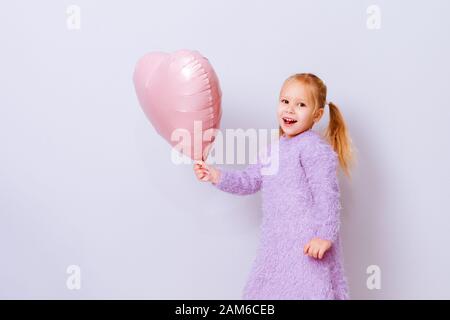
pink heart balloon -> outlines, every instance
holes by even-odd
[[[222,94],[217,75],[206,57],[202,56],[198,51],[180,50],[171,54],[160,52],[148,53],[139,60],[135,68],[133,79],[138,100],[144,112],[158,133],[175,148],[192,159],[197,160],[201,159],[205,160],[219,128],[222,114],[221,105]]]

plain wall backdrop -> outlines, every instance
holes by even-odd
[[[224,193],[207,184],[196,181],[191,165],[173,165],[169,145],[156,133],[139,106],[131,79],[136,61],[147,51],[197,50],[209,59],[218,74],[223,92],[221,128],[277,128],[275,113],[279,91],[284,79],[296,72],[313,72],[323,79],[328,87],[328,98],[341,108],[357,149],[358,162],[351,182],[341,174],[342,233],[346,272],[352,299],[407,299],[450,298],[450,254],[446,247],[450,240],[449,165],[450,110],[449,87],[450,61],[448,1],[192,1],[16,1],[3,3],[0,14],[0,298],[49,298],[239,299],[258,246],[261,194],[241,197]],[[81,290],[69,290],[66,284],[70,264],[81,267]],[[370,290],[366,284],[368,267],[374,265],[381,269],[381,289]],[[68,26],[70,4],[80,9],[80,30]],[[379,28],[373,29],[373,4],[379,9]],[[324,129],[328,121],[328,109],[316,130]]]

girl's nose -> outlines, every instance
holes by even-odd
[[[294,109],[292,105],[288,105],[286,111],[290,113],[294,113]]]

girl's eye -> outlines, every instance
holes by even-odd
[[[299,103],[298,105],[302,107],[303,107],[307,106],[303,103]]]
[[[280,100],[283,102],[281,103],[288,103],[288,100],[284,99]]]

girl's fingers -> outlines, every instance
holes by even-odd
[[[200,160],[198,160],[194,163],[197,163],[195,164],[201,167],[204,167],[205,165],[204,161]]]
[[[321,248],[318,253],[318,258],[321,259],[322,259],[324,255],[324,251],[325,252],[323,248]]]
[[[209,173],[207,172],[205,172],[202,178],[203,181],[208,181],[209,179]]]
[[[307,243],[304,247],[303,252],[304,254],[308,254],[309,246],[310,248],[310,243]]]
[[[202,178],[204,176],[204,172],[200,170],[196,170],[195,173],[198,178]]]
[[[201,173],[205,173],[210,172],[206,169],[202,169],[198,168],[200,169],[195,169],[195,172],[199,174]]]
[[[319,250],[318,248],[315,248],[314,253],[314,258],[318,259],[316,258],[318,258],[318,254]]]
[[[194,166],[194,168],[201,169],[206,168],[206,166],[201,164],[196,163]]]
[[[317,254],[317,248],[313,245],[312,244],[309,248],[308,253],[309,256],[313,258],[316,258]]]
[[[205,163],[203,160],[195,160],[194,163],[194,170],[196,175],[199,180],[204,181],[209,181],[211,177],[211,173],[209,168]]]
[[[209,179],[209,172],[207,170],[203,169],[200,169],[196,171],[196,175],[199,180],[204,181],[208,181]]]

